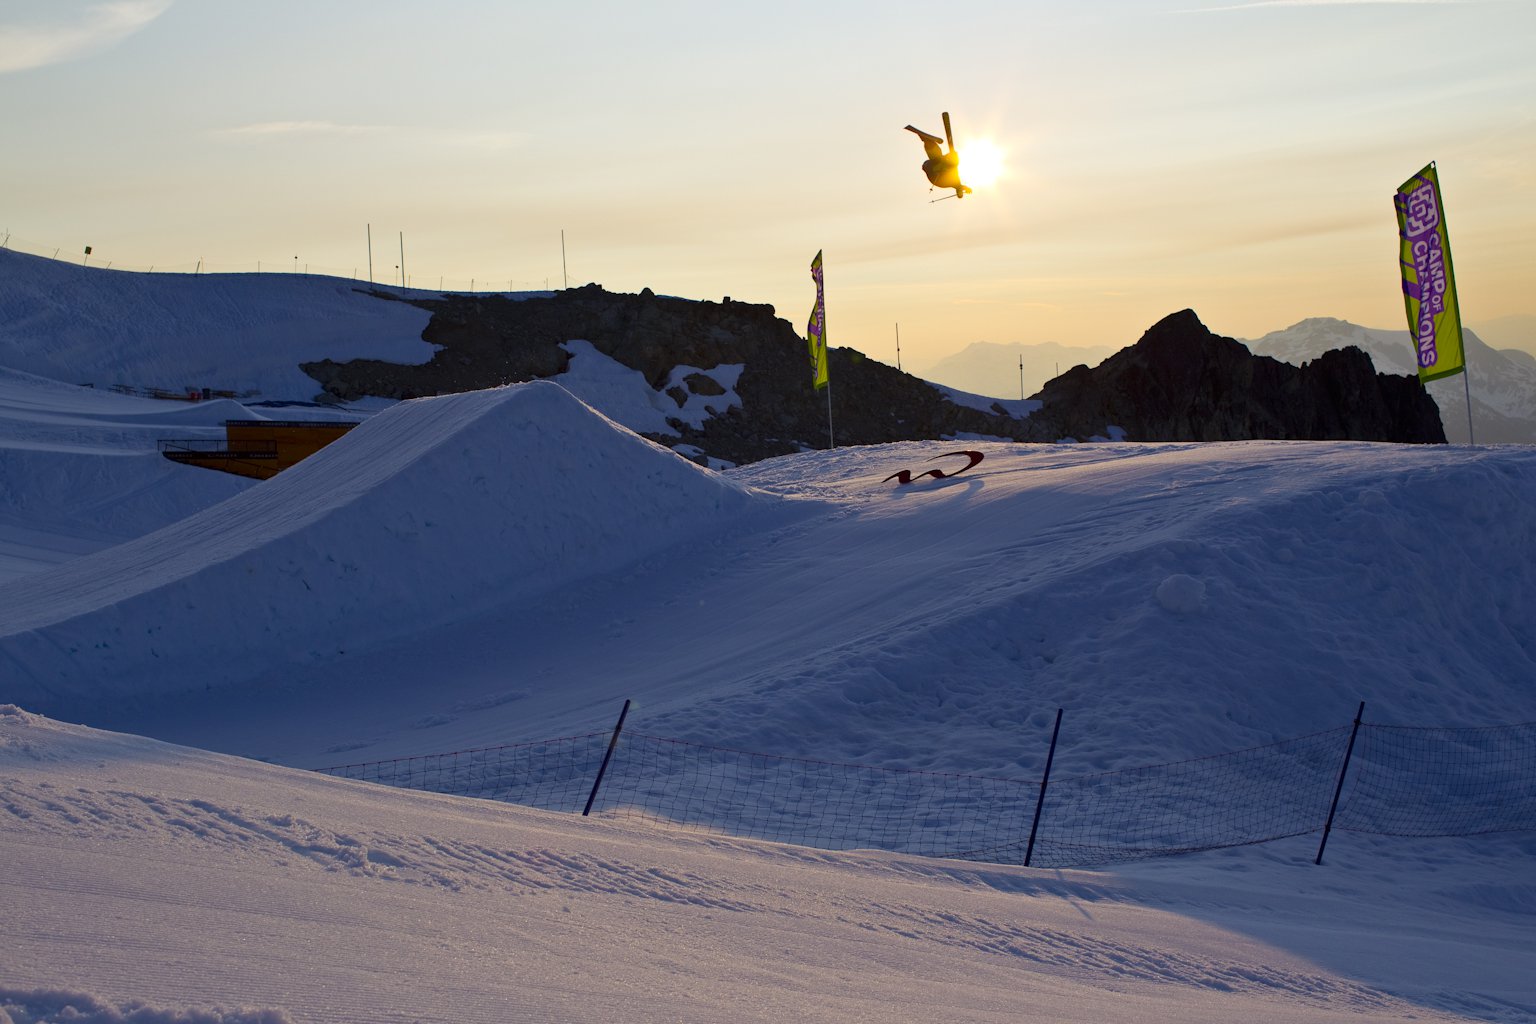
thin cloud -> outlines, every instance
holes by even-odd
[[[459,130],[447,130],[436,133],[444,143],[467,148],[493,151],[513,149],[525,143],[529,137],[527,133]]]
[[[212,133],[215,137],[249,142],[274,141],[303,137],[310,138],[357,136],[397,137],[424,143],[490,151],[513,149],[527,140],[527,134],[448,128],[444,129],[383,125],[346,124],[320,120],[289,120],[254,123],[236,127],[216,130]]]
[[[0,24],[0,73],[24,71],[72,60],[109,49],[153,22],[171,7],[175,0],[117,0],[113,2],[92,4],[76,17],[66,22],[38,25]]]
[[[241,139],[257,139],[301,136],[356,135],[389,133],[399,130],[391,126],[375,125],[347,125],[327,121],[301,120],[297,121],[277,121],[256,123],[233,128],[217,130],[214,134],[223,137]]]

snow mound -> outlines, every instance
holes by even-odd
[[[1156,589],[1156,599],[1165,610],[1178,614],[1192,614],[1199,611],[1204,605],[1206,588],[1203,582],[1186,574],[1176,573],[1166,578]]]
[[[327,448],[283,474],[152,534],[15,581],[0,592],[0,662],[6,665],[8,700],[44,710],[63,697],[109,698],[115,694],[200,690],[240,681],[274,661],[323,659],[453,619],[470,611],[531,599],[541,592],[626,565],[728,520],[754,502],[768,501],[614,424],[553,383],[536,383],[407,402],[381,412]]]

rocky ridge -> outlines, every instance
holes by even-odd
[[[1251,354],[1241,343],[1212,335],[1189,309],[1160,320],[1138,342],[1094,368],[1078,365],[1050,382],[1034,398],[1040,406],[1026,417],[1010,415],[1001,403],[987,410],[955,403],[937,386],[844,347],[831,349],[832,415],[839,446],[974,436],[1037,442],[1119,437],[1129,440],[1351,439],[1408,442],[1444,441],[1437,410],[1416,378],[1376,374],[1368,356],[1357,349],[1332,352],[1300,368]],[[433,314],[422,338],[440,348],[425,365],[403,365],[368,359],[304,363],[302,367],[334,401],[372,396],[403,398],[471,390],[560,375],[570,363],[562,342],[585,340],[601,353],[639,372],[658,392],[666,387],[680,409],[690,396],[719,387],[702,372],[671,383],[674,368],[744,364],[735,388],[742,404],[695,427],[673,419],[674,433],[646,435],[667,446],[690,446],[710,458],[739,464],[827,444],[827,399],[811,388],[805,341],[771,306],[724,299],[718,302],[612,292],[590,285],[545,296],[512,297],[484,295],[405,299]]]

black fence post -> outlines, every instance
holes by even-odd
[[[1316,866],[1321,864],[1324,850],[1331,830],[1355,743],[1361,723],[1365,702],[1361,701],[1359,706],[1345,754],[1315,861]]]
[[[1030,866],[1041,816],[1061,723],[1063,709],[1058,708],[1047,759],[1040,785],[1040,789],[1023,866]]]
[[[582,816],[589,815],[620,736],[624,722],[632,702],[626,698],[613,733],[583,811]]]

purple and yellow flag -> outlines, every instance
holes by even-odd
[[[813,386],[818,391],[829,384],[825,330],[822,254],[819,250],[811,264],[811,275],[816,285],[816,300],[809,320],[807,336],[810,360],[813,371]]]
[[[1399,187],[1394,197],[1400,236],[1400,265],[1408,324],[1416,347],[1419,379],[1424,383],[1465,370],[1463,336],[1447,233],[1436,168],[1433,162]]]

